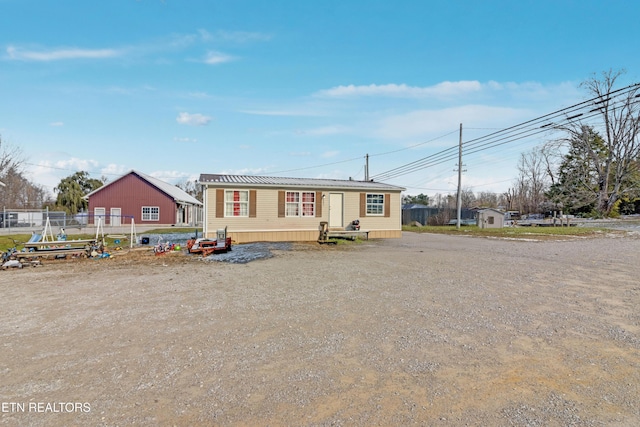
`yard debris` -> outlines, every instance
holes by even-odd
[[[2,269],[5,270],[9,268],[23,268],[23,265],[17,260],[9,260],[2,264]]]

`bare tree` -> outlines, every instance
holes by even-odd
[[[509,190],[509,198],[511,206],[522,213],[538,213],[546,199],[545,192],[549,185],[548,171],[549,167],[549,153],[546,153],[544,147],[536,148],[526,153],[522,153],[518,165],[518,170],[519,174],[513,188]]]
[[[16,170],[20,170],[21,167],[24,161],[22,155],[22,153],[20,149],[16,147],[10,147],[4,142],[0,135],[0,176],[4,176],[10,169]]]
[[[479,207],[488,208],[496,208],[499,206],[498,201],[498,194],[491,192],[479,192],[476,197],[476,202]]]
[[[6,185],[2,189],[2,199],[5,207],[19,209],[41,209],[45,203],[50,202],[50,196],[44,187],[33,183],[28,180],[20,170],[13,166],[3,173],[1,181]]]
[[[197,180],[189,181],[191,180],[184,180],[176,184],[176,186],[184,191],[198,200],[202,202],[203,200],[203,191],[201,186],[199,185]]]
[[[0,202],[5,208],[18,209],[42,209],[44,205],[51,202],[51,196],[45,188],[30,181],[23,169],[24,160],[22,152],[18,147],[9,146],[0,138],[0,182],[6,185],[0,187]]]
[[[595,98],[595,108],[591,111],[598,112],[602,120],[601,128],[594,128],[579,122],[574,122],[561,127],[569,136],[563,140],[576,150],[584,153],[589,169],[594,174],[595,190],[594,207],[601,216],[609,216],[626,189],[625,185],[636,171],[636,162],[640,155],[640,105],[636,97],[640,91],[639,86],[631,87],[620,97],[610,96],[618,79],[623,72],[603,72],[599,79],[596,75],[581,85]],[[591,138],[595,134],[602,138],[602,146]]]
[[[473,207],[476,202],[476,197],[472,190],[469,188],[463,188],[461,191],[461,207],[464,209],[468,209]]]

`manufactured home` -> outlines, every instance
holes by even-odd
[[[218,229],[227,228],[228,235],[237,243],[264,241],[314,241],[318,239],[321,222],[327,222],[329,230],[345,230],[353,220],[359,220],[361,230],[366,231],[369,238],[401,238],[401,193],[405,188],[372,181],[293,178],[236,175],[202,174],[198,183],[203,186],[204,217],[203,236],[214,238]]]

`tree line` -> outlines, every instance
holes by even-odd
[[[599,126],[589,125],[579,121],[571,121],[557,128],[562,136],[557,139],[543,142],[531,151],[522,153],[517,165],[518,174],[511,188],[500,194],[486,192],[475,194],[469,189],[462,189],[462,208],[487,207],[499,208],[527,213],[546,213],[552,211],[591,217],[610,217],[625,214],[640,214],[640,91],[637,87],[627,92],[621,100],[613,101],[609,95],[614,89],[616,82],[624,72],[609,71],[592,77],[581,84],[587,95],[595,99],[593,112],[601,119]],[[421,193],[417,196],[405,196],[403,203],[420,203],[445,208],[455,207],[456,195],[436,195],[433,199]]]
[[[580,121],[570,121],[556,128],[563,137],[541,143],[531,151],[521,154],[517,166],[518,175],[509,190],[499,194],[488,192],[474,193],[470,188],[461,189],[462,208],[487,207],[501,208],[527,213],[542,213],[553,211],[596,217],[609,217],[623,214],[640,213],[640,91],[637,87],[627,92],[622,100],[609,97],[623,71],[610,71],[591,77],[581,84],[587,95],[597,100],[593,110],[601,120],[598,126],[586,124]],[[24,157],[19,149],[7,146],[0,136],[0,183],[0,198],[6,209],[45,209],[64,211],[70,214],[87,211],[86,195],[107,183],[107,178],[93,179],[87,171],[79,171],[62,179],[54,189],[53,197],[43,186],[31,182],[24,170]],[[455,194],[429,196],[420,194],[416,196],[404,196],[403,203],[417,203],[444,208],[455,208],[457,198]],[[201,192],[195,182],[185,181],[177,185],[188,193],[201,200]]]
[[[54,189],[55,198],[44,186],[33,183],[28,179],[24,170],[25,162],[21,150],[17,148],[6,146],[0,136],[0,184],[0,198],[5,209],[37,210],[46,209],[65,212],[72,215],[81,212],[87,212],[88,202],[85,196],[106,184],[109,180],[103,176],[99,179],[94,178],[86,171],[78,171],[62,179]],[[202,200],[202,193],[194,181],[183,181],[177,185],[190,195]]]

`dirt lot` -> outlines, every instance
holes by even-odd
[[[244,264],[208,262],[177,254],[155,257],[147,250],[99,260],[51,261],[41,267],[0,271],[0,405],[0,424],[16,426],[98,425],[343,426],[439,425],[526,426],[640,426],[640,239],[637,235],[556,241],[516,241],[405,233],[402,239],[333,246],[295,244],[288,250],[276,250],[273,257]]]

